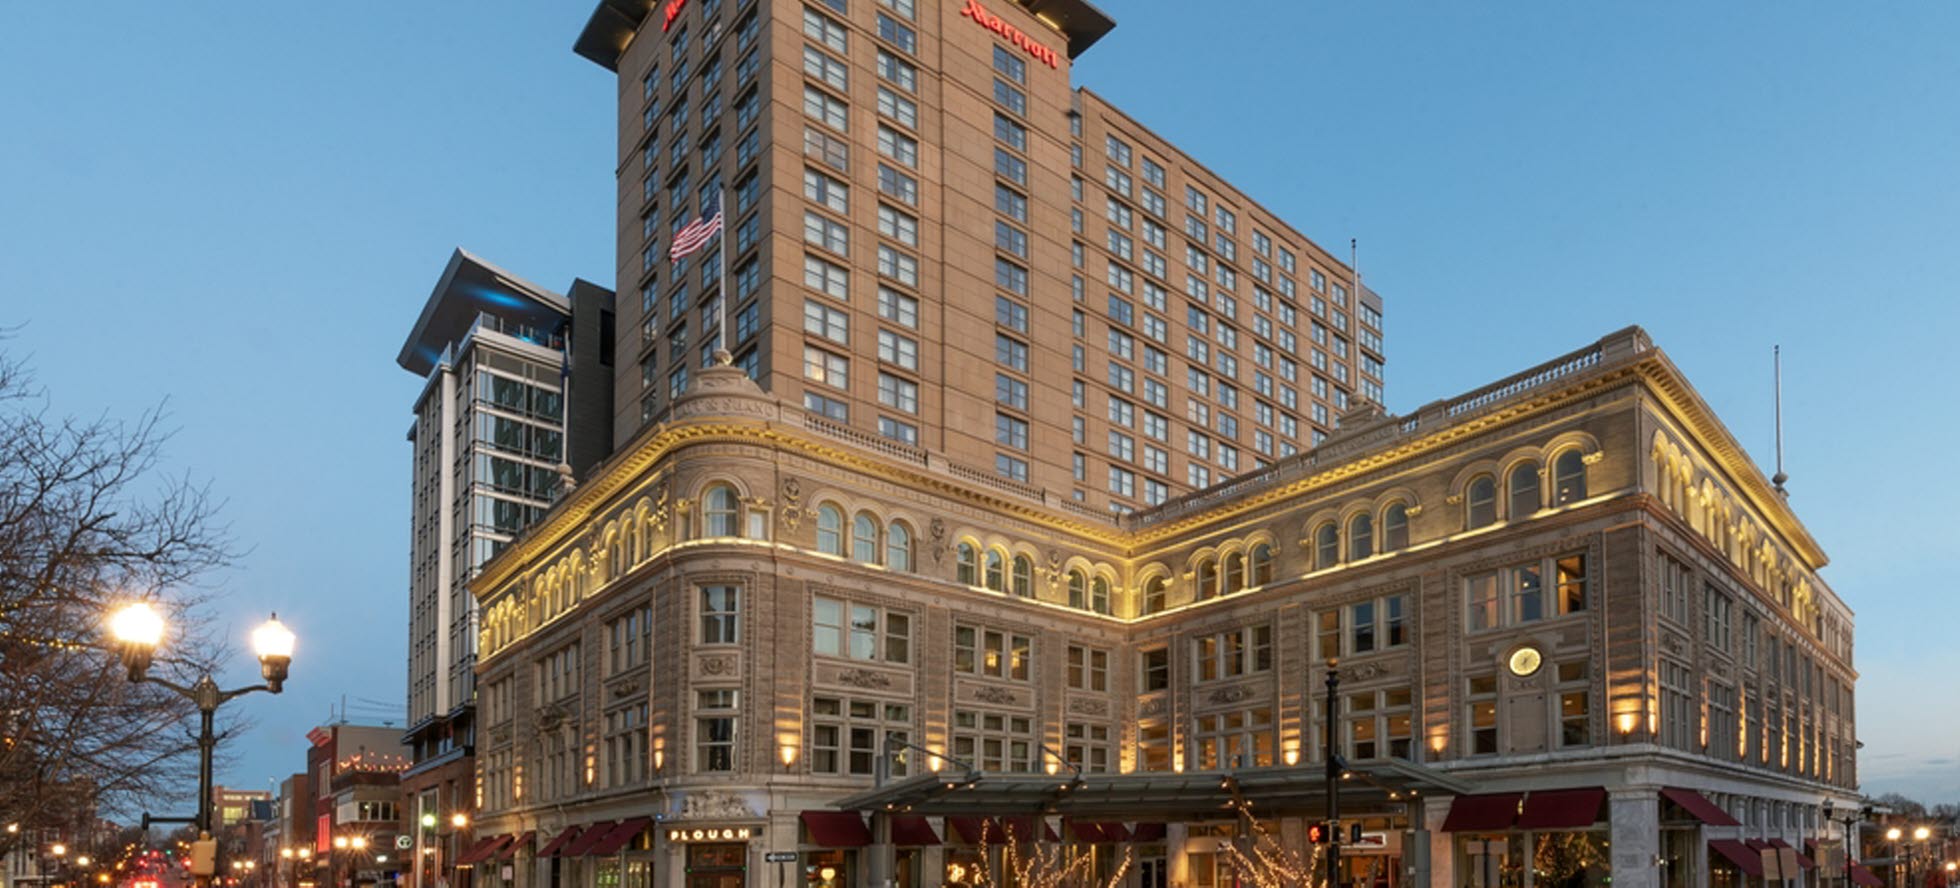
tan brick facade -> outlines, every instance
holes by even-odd
[[[1340,655],[1343,756],[1404,758],[1493,790],[1588,784],[1613,790],[1616,884],[1635,879],[1617,851],[1656,846],[1620,834],[1656,819],[1655,785],[1700,787],[1764,836],[1816,837],[1816,806],[1854,788],[1849,612],[1816,576],[1823,553],[1662,354],[1635,328],[1461,397],[1397,418],[1357,410],[1329,442],[1253,477],[1128,517],[1101,521],[959,478],[941,462],[845,436],[724,369],[701,374],[666,423],[646,429],[474,583],[485,612],[479,686],[514,682],[516,703],[486,717],[479,779],[522,787],[484,802],[484,829],[515,833],[657,812],[667,827],[739,825],[759,831],[750,851],[799,848],[796,816],[870,784],[844,748],[825,750],[818,725],[880,722],[935,752],[983,758],[988,771],[1059,768],[1049,750],[1097,748],[1067,729],[1108,729],[1111,770],[1142,770],[1154,748],[1170,770],[1299,764],[1306,780],[1323,754],[1320,691],[1326,657]],[[651,707],[647,777],[608,787],[603,728],[607,712],[643,701]],[[649,665],[606,677],[607,621],[640,605],[653,611]],[[962,582],[958,552],[962,540],[1030,557],[1030,595],[1014,595],[1011,567],[995,592],[983,571]],[[840,622],[838,656],[823,656],[818,600],[872,607],[870,647],[857,649]],[[910,531],[908,570],[883,545],[858,558],[849,521],[860,512]],[[704,752],[704,691],[736,690],[731,757]],[[551,653],[576,640],[583,655],[573,691],[546,701],[532,685]],[[703,586],[740,588],[735,642],[712,644]],[[545,732],[572,732],[576,775],[545,789]],[[1069,605],[1070,570],[1112,580],[1111,614]],[[717,533],[707,491],[732,484],[741,504],[733,534]],[[1372,811],[1385,825],[1436,830],[1448,800],[1434,799],[1423,816]],[[1072,670],[1071,647],[1109,654],[1103,686]],[[1681,664],[1694,679],[1681,710],[1670,710],[1663,663]],[[1749,706],[1771,696],[1791,727],[1774,731]],[[829,699],[862,702],[884,716],[827,716]],[[1151,690],[1146,652],[1165,648],[1169,680]],[[1341,529],[1335,559],[1327,563],[1316,533],[1329,520]],[[1499,480],[1488,520],[1481,519],[1480,478]],[[1170,578],[1162,608],[1144,606],[1153,577]],[[1447,874],[1454,851],[1439,831],[1435,871]],[[1686,567],[1685,586],[1662,578],[1663,556]],[[891,657],[892,615],[903,617],[904,654]],[[1700,492],[1689,504],[1662,490],[1686,479]],[[1366,551],[1355,551],[1360,515],[1375,523]],[[827,538],[824,511],[836,505],[843,536]],[[1387,516],[1398,505],[1407,516],[1406,540]],[[1483,611],[1480,589],[1502,590]],[[1225,594],[1197,596],[1205,580]]]

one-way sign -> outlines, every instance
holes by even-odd
[[[765,853],[765,861],[771,863],[783,863],[794,862],[797,858],[797,852],[789,851],[771,851]]]

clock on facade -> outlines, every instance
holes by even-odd
[[[1542,654],[1534,647],[1526,646],[1518,649],[1511,654],[1508,661],[1509,670],[1516,676],[1525,677],[1534,674],[1542,666]]]

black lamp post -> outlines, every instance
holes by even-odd
[[[1340,881],[1340,850],[1341,836],[1339,791],[1340,779],[1346,764],[1336,751],[1339,674],[1337,668],[1337,659],[1329,657],[1327,661],[1324,737],[1324,756],[1327,799],[1328,861],[1326,885],[1330,888],[1338,888]]]
[[[1828,821],[1835,820],[1843,825],[1843,876],[1848,887],[1852,883],[1853,865],[1852,853],[1858,844],[1858,832],[1856,827],[1862,816],[1869,816],[1870,808],[1861,809],[1855,806],[1845,810],[1842,818],[1833,818],[1834,805],[1827,799],[1822,808],[1823,817]]]
[[[200,711],[199,757],[199,803],[194,822],[202,839],[210,839],[213,802],[213,752],[215,747],[214,714],[219,705],[254,691],[280,692],[288,675],[295,638],[292,632],[277,620],[276,614],[252,633],[252,641],[262,668],[263,684],[222,691],[208,673],[188,687],[146,674],[165,630],[163,618],[145,601],[124,606],[109,618],[111,631],[120,648],[120,655],[131,682],[147,682],[163,686],[193,702]],[[209,875],[199,875],[198,883],[208,885]]]

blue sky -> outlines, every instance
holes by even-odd
[[[1954,476],[1928,457],[1959,433],[1951,363],[1960,204],[1960,3],[1735,3],[1182,2],[1105,0],[1119,26],[1077,64],[1075,78],[1163,134],[1337,254],[1359,237],[1363,274],[1388,304],[1389,407],[1399,413],[1513,372],[1633,323],[1644,325],[1761,462],[1772,458],[1770,347],[1784,346],[1787,459],[1794,505],[1835,561],[1823,574],[1858,613],[1862,773],[1869,793],[1905,789],[1926,800],[1960,801],[1960,714],[1951,702],[1960,660],[1960,600],[1940,562],[1957,550]],[[219,580],[239,636],[275,608],[302,634],[288,693],[245,703],[258,724],[221,780],[247,787],[302,767],[303,733],[343,697],[398,701],[403,696],[409,405],[420,384],[392,359],[450,251],[459,245],[556,290],[576,276],[612,283],[613,81],[569,50],[592,2],[505,0],[472,4],[131,4],[88,15],[63,2],[0,4],[0,323],[27,323],[8,350],[27,354],[64,411],[132,415],[165,399],[178,428],[169,464],[211,481],[249,555]]]

